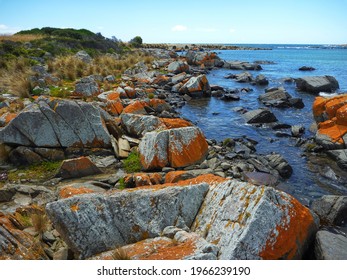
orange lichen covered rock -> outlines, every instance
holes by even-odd
[[[178,128],[161,131],[155,131],[146,133],[139,146],[142,166],[143,166],[145,170],[159,169],[166,166],[177,167],[183,167],[195,164],[203,160],[207,154],[208,146],[204,136],[199,128],[195,127],[185,127],[181,128]]]
[[[313,107],[313,113],[315,118],[318,123],[318,130],[316,136],[316,141],[328,150],[345,148],[346,144],[347,126],[347,94],[327,98],[321,97],[317,97],[314,102]]]
[[[77,195],[89,193],[93,193],[94,191],[90,189],[83,187],[76,188],[74,187],[67,186],[62,188],[61,188],[59,192],[59,197],[62,198],[66,198],[71,197]]]
[[[184,179],[184,175],[188,173],[185,171],[172,171],[168,173],[167,173],[165,177],[165,183],[175,183]]]
[[[65,179],[68,178],[77,178],[92,175],[98,174],[102,173],[100,169],[87,157],[81,157],[73,159],[65,160],[64,160],[58,172],[57,171],[56,177],[60,177]]]
[[[203,160],[208,152],[208,145],[204,136],[198,128],[192,127],[183,128],[175,129],[170,130],[169,139],[169,162],[171,167],[183,167],[195,164]]]
[[[153,78],[152,84],[155,84],[160,86],[164,85],[170,81],[170,78],[168,76],[162,75],[157,76],[154,80]]]
[[[117,116],[121,114],[124,108],[122,103],[120,99],[119,98],[117,99],[108,101],[106,105],[106,110],[112,115],[113,115]]]
[[[90,259],[97,260],[101,260],[112,259],[112,254],[114,257],[116,251],[126,257],[133,260],[162,260],[203,259],[215,260],[218,252],[218,248],[212,244],[208,243],[200,236],[194,233],[189,233],[175,227],[168,227],[164,229],[161,237],[152,238],[143,240],[136,243],[124,246],[119,249],[106,252],[93,257]]]
[[[107,98],[109,100],[116,100],[120,98],[120,94],[116,92],[113,92],[109,94],[108,93]]]
[[[136,97],[136,90],[133,88],[128,86],[124,88],[125,91],[128,98],[132,99]]]
[[[193,126],[193,124],[188,121],[182,119],[176,118],[172,119],[168,118],[161,118],[160,120],[163,122],[168,129],[177,128]]]
[[[14,113],[7,112],[3,114],[0,118],[0,126],[5,126],[17,116],[17,115],[18,114]]]
[[[259,255],[263,259],[269,260],[280,259],[298,259],[302,254],[302,248],[304,244],[308,245],[309,235],[312,234],[312,228],[314,228],[314,221],[309,209],[302,205],[294,198],[282,196],[282,198],[290,203],[290,207],[288,207],[286,214],[274,229],[272,230],[265,246]]]
[[[338,125],[342,125],[347,126],[347,104],[345,104],[336,111],[336,124]]]
[[[5,215],[0,212],[0,260],[47,260],[48,258],[45,253],[39,242],[32,236],[21,230],[24,228],[19,221],[12,215]]]
[[[235,180],[229,180],[211,187],[190,230],[204,235],[206,240],[219,248],[219,259],[300,259],[306,251],[317,229],[316,225],[309,209],[299,203],[296,199],[285,193],[270,187],[258,186]]]
[[[124,113],[139,114],[147,114],[146,109],[145,111],[145,106],[147,106],[147,103],[143,101],[136,100],[128,105],[123,111]]]

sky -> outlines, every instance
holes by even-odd
[[[160,0],[122,0],[93,0],[0,0],[0,34],[12,33],[33,28],[51,27],[85,29],[100,33],[109,39],[113,36],[124,41],[128,41],[136,36],[141,36],[145,43],[188,43],[267,44],[347,44],[347,0],[208,0],[176,0],[172,1]]]

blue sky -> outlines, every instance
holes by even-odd
[[[85,28],[95,32],[100,32],[107,37],[115,36],[123,41],[127,41],[138,35],[142,37],[144,42],[151,43],[268,43],[347,44],[347,0],[290,0],[286,1],[276,0],[204,0],[196,1],[186,0],[162,1],[154,0],[150,1],[128,0],[119,1],[103,0],[96,1],[80,0],[0,0],[0,34],[11,33],[21,30],[38,27]]]

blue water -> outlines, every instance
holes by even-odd
[[[267,87],[236,83],[233,79],[225,79],[224,76],[231,73],[239,73],[244,71],[218,69],[210,72],[207,76],[210,84],[216,84],[228,89],[248,87],[254,90],[248,93],[240,93],[241,100],[234,102],[226,102],[214,97],[205,99],[194,99],[181,109],[181,114],[195,123],[201,128],[207,138],[215,139],[219,141],[229,137],[233,138],[247,136],[259,142],[257,146],[257,153],[264,154],[275,152],[282,154],[291,165],[294,171],[291,178],[281,183],[279,187],[308,205],[312,200],[325,194],[347,194],[347,172],[337,169],[335,163],[325,158],[315,157],[308,158],[303,155],[303,150],[295,146],[296,140],[292,138],[275,137],[275,131],[267,127],[260,128],[246,124],[240,113],[233,111],[234,107],[243,107],[250,110],[265,107],[257,98]],[[301,124],[306,127],[305,137],[309,138],[315,135],[308,130],[313,122],[312,106],[315,96],[309,94],[296,92],[295,83],[289,84],[283,82],[283,78],[291,77],[295,78],[307,76],[332,75],[338,80],[340,87],[338,93],[347,92],[347,49],[335,48],[328,46],[306,45],[247,45],[252,47],[272,48],[272,50],[230,50],[216,51],[219,57],[227,61],[232,60],[238,60],[252,62],[257,60],[272,61],[276,64],[262,64],[262,71],[250,71],[254,77],[259,74],[263,74],[268,78],[270,83],[268,87],[282,86],[294,97],[301,97],[305,105],[304,109],[285,108],[287,109],[270,108],[280,122],[292,125]],[[316,71],[304,72],[297,70],[302,66],[313,66]],[[334,170],[332,178],[320,175],[328,170]]]

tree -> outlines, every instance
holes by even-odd
[[[141,37],[139,36],[137,36],[135,37],[129,41],[130,45],[132,45],[132,46],[137,48],[142,46],[142,44],[143,42]]]

